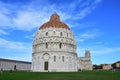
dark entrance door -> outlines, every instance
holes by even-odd
[[[44,70],[48,70],[48,62],[45,62],[44,65]]]
[[[16,65],[14,65],[14,70],[16,70]]]

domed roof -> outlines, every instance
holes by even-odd
[[[59,14],[58,16],[55,12],[52,16],[51,14],[50,20],[46,23],[45,23],[38,29],[43,29],[52,27],[55,28],[64,28],[70,30],[70,28],[64,23],[60,21],[60,19]]]

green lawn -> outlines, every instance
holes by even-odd
[[[100,71],[98,72],[99,71],[93,72],[93,71],[77,72],[12,72],[12,73],[5,71],[7,72],[2,72],[4,73],[0,74],[0,80],[120,80],[120,72],[102,71]]]

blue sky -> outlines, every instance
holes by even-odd
[[[60,15],[62,21],[69,25],[69,26],[74,33],[76,39],[78,56],[83,57],[85,52],[85,49],[89,49],[91,53],[91,57],[94,64],[113,63],[119,60],[120,60],[120,33],[119,29],[120,25],[120,1],[118,0],[0,0],[0,58],[5,58],[19,60],[31,61],[32,49],[32,41],[34,36],[34,32],[44,23],[48,21],[50,16],[55,12],[59,15]]]

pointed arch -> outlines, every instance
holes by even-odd
[[[62,48],[62,43],[60,43],[59,46],[59,48]]]

